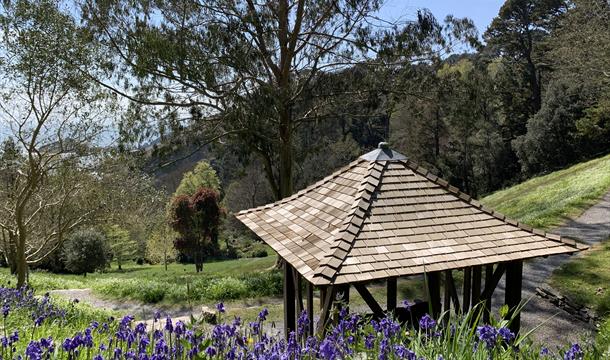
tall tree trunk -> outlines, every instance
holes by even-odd
[[[28,269],[26,257],[25,252],[25,235],[20,234],[18,240],[16,256],[16,261],[17,283],[17,287],[20,288],[27,284],[27,275]]]

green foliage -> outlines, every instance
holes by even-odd
[[[482,203],[503,213],[507,216],[538,228],[549,228],[558,225],[567,219],[577,215],[595,202],[610,189],[610,155],[573,166],[544,176],[537,177],[504,190],[499,191],[481,199]]]
[[[223,278],[212,280],[206,288],[206,295],[209,299],[218,300],[226,300],[239,299],[245,297],[249,290],[243,280],[238,279],[230,277]]]
[[[216,172],[207,161],[199,161],[193,170],[185,173],[179,185],[174,194],[174,196],[184,195],[191,196],[195,194],[200,188],[210,188],[216,191],[220,191],[220,182],[216,173]]]
[[[575,162],[579,153],[579,144],[576,138],[576,121],[582,117],[586,104],[583,100],[584,95],[582,86],[571,86],[562,82],[556,82],[551,85],[545,96],[544,102],[539,112],[528,121],[526,134],[519,137],[512,143],[521,164],[523,172],[530,174],[544,172]]]
[[[138,247],[137,243],[131,238],[129,232],[116,225],[111,225],[108,229],[106,235],[107,240],[113,259],[117,264],[120,270],[125,262],[133,259],[137,253]]]
[[[610,316],[600,326],[598,334],[596,338],[596,344],[598,348],[605,358],[610,358]]]
[[[77,231],[68,238],[63,245],[61,255],[61,259],[64,263],[65,268],[69,271],[75,274],[84,274],[104,269],[109,263],[108,249],[106,245],[106,239],[102,233],[93,229]]]
[[[146,243],[146,260],[152,264],[161,264],[175,262],[177,255],[177,253],[173,245],[173,242],[177,235],[169,227],[164,224],[161,224],[152,232]]]

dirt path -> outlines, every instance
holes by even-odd
[[[152,319],[156,311],[160,311],[164,316],[169,314],[173,318],[183,317],[188,318],[190,315],[195,313],[194,309],[200,310],[202,307],[180,306],[174,306],[170,307],[153,304],[146,304],[133,301],[123,301],[119,302],[115,300],[109,300],[100,298],[94,294],[91,289],[70,289],[68,290],[56,290],[50,291],[50,294],[60,296],[70,300],[77,299],[82,302],[87,303],[96,308],[118,312],[124,314],[129,314],[135,316],[139,319]]]
[[[557,308],[546,300],[542,299],[535,295],[536,287],[545,286],[550,288],[548,281],[553,271],[571,259],[571,255],[562,255],[545,258],[539,258],[528,262],[524,265],[523,276],[523,299],[531,299],[527,304],[522,315],[522,329],[531,329],[546,321],[548,321],[534,333],[534,338],[542,344],[553,345],[564,345],[568,342],[580,342],[585,338],[592,339],[593,327],[581,321],[577,320],[566,312]],[[598,203],[587,210],[579,217],[552,231],[592,245],[610,238],[610,191]],[[500,283],[494,297],[494,303],[501,303],[504,298],[504,284]]]

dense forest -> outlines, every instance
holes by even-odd
[[[5,262],[13,255],[15,271],[40,264],[60,248],[64,237],[83,227],[102,227],[107,238],[137,237],[128,249],[114,250],[114,256],[158,258],[168,252],[160,238],[176,236],[167,230],[167,204],[187,173],[203,160],[212,166],[217,187],[221,227],[213,226],[213,239],[243,238],[246,230],[230,217],[232,212],[283,198],[321,178],[384,141],[474,196],[481,196],[520,181],[610,151],[610,4],[604,0],[507,0],[487,29],[476,29],[470,19],[437,18],[422,8],[414,18],[397,22],[379,19],[380,1],[281,1],[262,4],[251,1],[95,1],[18,0],[3,3],[0,13],[3,51],[0,55],[3,91],[0,107],[4,143],[0,153],[2,198],[6,201],[1,226]],[[32,246],[31,234],[47,239]],[[74,215],[68,220],[58,215],[68,209]],[[83,194],[75,189],[99,189]],[[153,177],[157,190],[150,190]],[[50,223],[58,230],[48,232]]]

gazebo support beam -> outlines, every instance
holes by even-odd
[[[364,284],[360,283],[353,284],[353,285],[363,299],[367,304],[375,316],[380,318],[384,316],[383,310],[381,307],[370,293]]]
[[[505,271],[506,267],[506,263],[499,263],[496,268],[493,272],[490,283],[485,282],[485,288],[481,294],[480,298],[488,299],[492,296],[494,291],[502,277]]]
[[[287,261],[284,261],[284,284],[284,295],[283,299],[284,303],[284,329],[286,338],[288,338],[290,333],[291,332],[296,330],[295,296],[294,269]]]
[[[320,299],[322,306],[317,332],[321,335],[324,335],[327,327],[330,316],[332,306],[335,295],[336,288],[332,286],[324,287],[324,298]]]
[[[313,335],[314,331],[314,298],[313,294],[314,286],[310,283],[312,282],[307,281],[306,285],[307,301],[307,313],[309,324],[309,335]]]
[[[440,282],[440,272],[431,272],[426,274],[428,290],[428,301],[434,318],[438,318],[441,312],[441,305]]]
[[[452,301],[455,312],[458,313],[460,310],[460,304],[455,283],[452,272],[452,270],[446,270],[445,275],[445,285],[447,288],[446,292],[448,291],[450,297]]]
[[[471,286],[471,269],[470,267],[466,267],[465,269],[464,267],[463,286],[463,312],[466,313],[470,310]]]
[[[295,270],[297,269],[293,269],[293,274],[295,279],[294,283],[295,283],[296,305],[296,316],[298,317],[304,309],[304,305],[302,289],[302,278],[300,274]]]
[[[387,279],[387,300],[386,298],[387,310],[389,312],[393,312],[396,310],[397,304],[397,279],[396,277],[392,277]]]
[[[473,266],[472,269],[472,298],[471,303],[473,307],[479,304],[480,300],[481,287],[482,271],[482,267],[480,266]]]
[[[483,319],[484,323],[488,323],[490,322],[490,318],[492,305],[492,296],[487,296],[489,297],[483,297],[481,298],[485,300],[485,307],[483,315]],[[485,286],[487,287],[493,280],[493,276],[494,268],[493,264],[490,264],[485,266]]]
[[[523,264],[522,260],[508,262],[506,269],[506,277],[505,302],[509,308],[508,318],[514,317],[509,327],[516,335],[520,331],[520,314],[515,312],[521,303],[522,287],[522,276]]]
[[[443,290],[444,288],[443,305],[443,311],[445,314],[444,319],[446,322],[449,318],[450,311],[451,307],[451,294],[449,282],[451,280],[452,282],[452,279],[450,279],[451,274],[451,270],[445,270],[444,273],[444,283]]]

